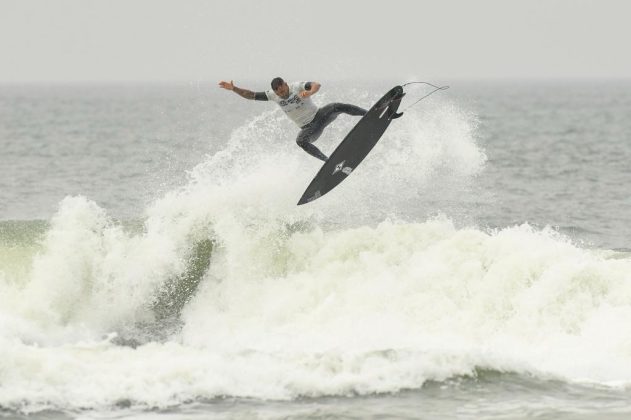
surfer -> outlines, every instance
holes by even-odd
[[[341,103],[331,103],[319,108],[313,103],[310,97],[319,91],[321,85],[316,82],[296,82],[289,84],[279,77],[275,77],[271,83],[271,90],[263,92],[255,92],[237,87],[232,81],[228,82],[222,81],[218,83],[220,87],[234,92],[244,98],[253,100],[266,101],[270,100],[276,102],[291,120],[301,128],[296,139],[296,143],[309,154],[323,161],[328,159],[313,143],[320,137],[325,127],[334,121],[340,113],[344,113],[356,116],[363,116],[368,112],[364,109],[353,105]]]

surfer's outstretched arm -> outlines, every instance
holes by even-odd
[[[264,92],[255,92],[245,89],[240,88],[235,86],[232,80],[230,82],[220,81],[219,84],[220,87],[234,92],[246,99],[267,101],[268,99]]]

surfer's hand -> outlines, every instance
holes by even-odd
[[[229,90],[234,90],[234,85],[232,79],[229,83],[224,81],[220,81],[219,84],[220,87]]]
[[[299,93],[299,97],[306,98],[312,95],[312,92],[304,90]]]

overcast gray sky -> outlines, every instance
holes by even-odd
[[[436,80],[456,78],[631,78],[631,0],[625,0],[378,0],[234,0],[218,1],[154,0],[0,0],[0,82],[170,81],[259,80],[281,75],[290,79],[396,79],[426,77]]]

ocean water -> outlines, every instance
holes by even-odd
[[[0,417],[25,419],[358,418],[570,418],[619,419],[631,417],[631,81],[444,81],[452,86],[408,109],[390,128],[363,164],[339,187],[313,203],[297,207],[296,202],[320,165],[295,145],[296,127],[272,104],[244,100],[209,83],[161,85],[0,85]],[[342,101],[368,107],[397,81],[324,84],[315,103]],[[316,143],[328,154],[358,119],[342,114]],[[427,91],[411,86],[402,106],[403,110]],[[267,83],[251,82],[248,87],[263,89]]]

